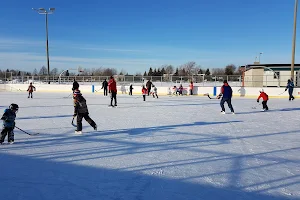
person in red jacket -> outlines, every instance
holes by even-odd
[[[31,82],[27,90],[29,92],[28,97],[29,99],[31,95],[31,98],[33,98],[32,94],[34,90],[35,92],[36,88],[32,85],[32,82]]]
[[[148,89],[143,85],[142,89],[143,101],[147,100],[146,99],[146,95],[148,94]]]
[[[109,81],[108,84],[109,92],[111,96],[111,102],[109,106],[113,106],[111,107],[117,106],[117,98],[116,100],[117,90],[116,81],[115,81],[113,76],[111,76]],[[114,106],[112,103],[114,99]]]
[[[194,88],[193,81],[191,81],[189,86],[190,94],[191,95],[193,95],[193,90]]]
[[[259,103],[259,99],[262,98],[263,99],[262,103],[263,107],[263,111],[264,111],[268,110],[267,101],[269,100],[268,96],[264,91],[262,88],[259,92],[260,92],[260,94],[257,100],[258,104]]]

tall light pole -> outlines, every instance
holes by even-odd
[[[50,79],[49,81],[50,75],[50,70],[49,55],[48,34],[48,14],[53,14],[55,10],[55,8],[49,8],[49,10],[43,9],[45,8],[41,8],[35,9],[37,8],[31,8],[34,10],[38,12],[38,14],[43,14],[45,15],[46,31],[46,51],[47,61],[48,77],[48,84],[50,84]]]
[[[260,60],[261,56],[263,53],[264,52],[260,52],[259,55],[259,63],[260,65]]]
[[[296,41],[296,34],[297,16],[298,0],[295,0],[294,13],[294,27],[293,36],[292,51],[292,55],[291,70],[291,78],[294,78],[294,69],[295,57]]]

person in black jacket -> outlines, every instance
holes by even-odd
[[[232,95],[232,89],[228,84],[227,80],[225,80],[223,81],[224,85],[221,88],[221,92],[218,96],[218,98],[221,98],[222,95],[222,98],[220,104],[222,110],[221,113],[224,114],[225,114],[225,110],[224,103],[227,102],[228,106],[230,109],[232,114],[234,114],[234,110],[231,103]]]
[[[8,141],[10,144],[14,143],[14,134],[13,130],[15,127],[15,122],[16,114],[19,108],[19,106],[18,105],[13,103],[13,104],[10,105],[9,109],[6,109],[2,117],[1,116],[1,120],[3,120],[3,129],[1,132],[0,144],[2,144],[4,141],[7,134],[8,134]]]
[[[150,95],[151,87],[152,87],[152,83],[149,79],[146,84],[146,87],[148,91],[148,97]]]
[[[108,82],[105,80],[107,79],[105,79],[102,84],[102,88],[100,89],[104,89],[104,96],[107,96],[108,88]]]
[[[77,81],[74,79],[76,78],[74,78],[72,90],[74,94],[74,91],[79,89],[79,85]]]
[[[133,86],[134,85],[130,84],[129,91],[129,95],[131,95],[132,96],[133,92],[132,94],[133,90]]]
[[[289,101],[294,100],[293,91],[294,87],[294,83],[293,83],[292,79],[289,79],[287,83],[287,85],[285,91],[289,90],[288,91],[289,95]]]
[[[74,133],[81,134],[82,128],[82,120],[83,118],[95,129],[93,130],[97,130],[97,126],[95,122],[90,118],[86,102],[85,98],[82,95],[79,90],[75,90],[73,95],[74,99],[74,113],[73,117],[76,117],[77,115],[77,129]]]

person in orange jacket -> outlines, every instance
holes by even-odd
[[[148,94],[148,89],[143,85],[142,89],[143,101],[147,100],[146,99],[146,95]]]
[[[32,85],[32,82],[31,82],[27,90],[29,92],[28,97],[29,99],[31,95],[31,98],[33,98],[32,94],[34,90],[35,92],[36,88]]]
[[[260,94],[257,100],[258,104],[259,103],[259,99],[262,98],[263,99],[262,103],[263,107],[263,111],[264,111],[268,110],[267,101],[269,100],[268,96],[264,91],[262,88],[259,92],[260,92]]]

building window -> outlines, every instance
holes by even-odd
[[[280,72],[274,72],[274,79],[278,79],[276,78],[280,79]],[[277,76],[276,77],[276,75],[277,75]]]

